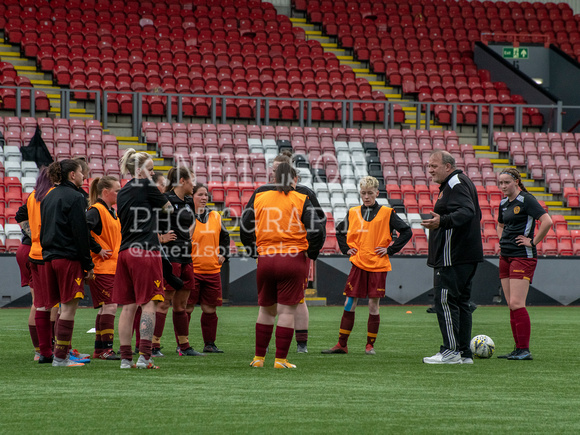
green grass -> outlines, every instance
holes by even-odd
[[[310,309],[309,354],[296,355],[293,343],[289,360],[297,365],[297,370],[273,370],[273,353],[267,355],[267,368],[253,369],[248,366],[253,355],[255,307],[225,307],[219,310],[218,344],[225,354],[188,358],[175,355],[170,320],[164,338],[166,358],[156,360],[162,369],[153,371],[120,370],[118,361],[94,361],[82,368],[53,368],[33,363],[27,327],[27,309],[2,310],[0,314],[0,433],[54,433],[68,431],[82,432],[169,433],[180,431],[211,433],[335,433],[405,433],[484,432],[579,433],[580,361],[576,353],[580,307],[531,308],[533,361],[476,360],[474,365],[433,366],[422,364],[422,357],[437,353],[441,339],[435,315],[426,313],[423,306],[381,308],[381,326],[376,345],[377,356],[364,355],[368,309],[362,306],[357,309],[356,323],[350,339],[348,355],[321,355],[319,351],[336,343],[342,309],[338,307],[314,307]],[[481,306],[474,314],[473,334],[487,334],[495,340],[496,352],[505,353],[513,349],[507,308]],[[93,335],[85,332],[93,326],[95,311],[83,308],[77,313],[73,345],[82,352],[91,352]],[[191,330],[192,345],[200,349],[199,309],[195,310]]]

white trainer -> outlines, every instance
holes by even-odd
[[[121,362],[120,368],[123,369],[127,369],[136,368],[136,366],[133,362],[132,360],[124,359],[122,359]]]
[[[72,361],[67,355],[67,358],[63,359],[58,358],[54,357],[52,364],[53,367],[78,367],[83,366],[86,364]]]
[[[439,352],[431,357],[427,357],[423,358],[423,362],[427,364],[461,364],[461,354],[458,352],[446,351],[445,355]]]
[[[463,357],[461,359],[461,364],[474,364],[473,358]]]
[[[140,355],[135,365],[137,369],[159,369],[159,367],[153,364],[152,359],[146,359],[144,355]]]

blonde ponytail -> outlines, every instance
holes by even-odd
[[[122,157],[119,162],[120,169],[122,174],[129,174],[136,177],[136,172],[137,168],[141,168],[151,157],[148,153],[144,152],[136,152],[135,149],[129,148]]]

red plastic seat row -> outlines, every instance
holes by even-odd
[[[243,139],[247,145],[247,138],[300,140],[304,140],[320,142],[329,140],[336,141],[376,142],[379,150],[383,144],[388,145],[388,141],[395,141],[400,140],[402,145],[413,140],[447,143],[451,147],[461,148],[461,154],[474,155],[473,146],[466,144],[460,146],[458,137],[455,131],[399,129],[364,129],[333,127],[335,128],[287,126],[262,126],[238,124],[220,124],[216,126],[209,124],[158,123],[144,122],[142,126],[143,132],[155,142],[159,136],[191,138],[196,137],[202,139],[216,140],[223,138]]]
[[[453,75],[458,74],[470,77],[474,77],[478,75],[477,69],[473,62],[472,57],[467,57],[456,52],[447,53],[443,51],[435,52],[431,50],[414,50],[410,51],[404,50],[397,51],[388,49],[384,51],[380,50],[371,50],[368,60],[374,72],[379,73],[385,73],[388,71],[396,71],[406,68],[411,72],[416,73],[424,73],[430,76],[434,74],[447,75]]]
[[[250,80],[249,74],[254,75],[257,81],[260,75],[271,80],[279,77],[283,79],[303,75],[306,81],[313,82],[324,79],[334,82],[355,81],[354,73],[349,66],[341,66],[335,57],[303,58],[275,56],[276,57],[265,56],[258,58],[252,55],[231,62],[227,56],[221,60],[209,59],[207,55],[190,65],[186,64],[185,57],[180,60],[167,54],[164,61],[155,58],[150,64],[144,63],[140,57],[115,56],[115,60],[111,59],[97,60],[94,64],[93,60],[77,59],[70,64],[65,61],[54,67],[54,72],[57,83],[61,85],[68,85],[71,80],[92,80],[125,81],[129,82],[140,81],[144,84],[151,79],[171,80],[173,84],[179,80],[213,79]]]
[[[331,84],[327,81],[321,79],[316,82],[311,77],[307,79],[305,73],[303,81],[299,75],[291,76],[288,80],[281,75],[273,79],[263,75],[259,76],[247,74],[245,78],[239,77],[234,80],[225,77],[220,79],[210,78],[206,79],[196,78],[190,81],[188,77],[176,80],[171,77],[163,78],[151,76],[147,79],[144,75],[140,76],[135,75],[133,82],[125,81],[100,80],[76,78],[69,82],[70,88],[82,90],[101,90],[125,92],[151,92],[180,93],[203,95],[241,95],[303,98],[381,100],[385,99],[383,93],[371,91],[371,87],[366,79],[357,79],[357,81],[346,84],[338,83]],[[76,97],[94,99],[95,93],[81,96]]]
[[[127,42],[127,50],[124,57],[130,61],[132,58],[134,64],[139,62],[139,57],[133,53],[133,51],[137,52],[142,47],[136,38],[133,43],[129,38],[133,36],[137,37],[137,32],[139,29],[139,37],[143,44],[146,44],[147,37],[151,39],[150,44],[150,48],[153,49],[159,48],[159,46],[155,44],[154,38],[164,37],[159,34],[160,26],[167,24],[167,29],[169,29],[168,23],[165,22],[156,18],[154,20],[146,18],[151,23],[139,23],[143,25],[141,29],[133,28],[134,32],[128,36],[123,34],[123,26],[120,24],[105,24],[105,19],[98,29],[95,29],[95,36],[99,36],[99,38],[93,37],[92,30],[88,29],[86,36],[79,32],[79,33],[63,34],[67,35],[67,48],[70,44],[71,49],[74,47],[81,50],[79,54],[83,55],[85,49],[88,54],[93,46],[97,51],[93,50],[92,59],[102,61],[99,57],[101,48],[104,50],[109,50],[106,45],[107,41],[105,37],[108,31],[117,31],[116,38],[117,42],[125,38]],[[271,31],[273,28],[266,28],[266,23],[269,21],[265,21],[267,15],[275,22],[275,26],[271,22],[270,26],[276,27],[284,32],[292,32],[293,36],[295,34],[288,25],[284,25],[284,23],[288,23],[288,18],[283,16],[277,17],[275,10],[271,5],[267,5],[255,2],[255,9],[252,9],[251,24],[247,29],[253,33],[254,43],[258,43],[259,41],[258,34],[261,30],[252,26],[263,24],[263,28]],[[207,18],[204,18],[204,11],[202,7],[190,11],[191,13],[186,12],[182,14],[186,17],[193,16],[195,19],[189,20],[185,18],[182,24],[183,30],[186,31],[181,34],[176,34],[172,36],[180,41],[188,40],[188,31],[197,33],[195,43],[199,42],[201,44],[200,49],[204,50],[203,40],[201,35],[202,29],[198,33],[198,28],[202,28],[201,22],[210,24],[214,18],[216,21],[223,20],[217,12],[212,16],[208,13]],[[46,36],[41,37],[36,28],[35,29],[32,21],[27,21],[26,26],[23,22],[21,26],[14,26],[20,28],[24,35],[29,27],[30,31],[26,40],[26,44],[35,44],[41,39],[42,39],[44,46],[51,47],[49,46],[55,42],[49,40],[50,32],[46,32]],[[131,103],[122,97],[111,98],[110,104],[112,113],[127,113],[131,108]],[[60,75],[56,74],[58,82],[62,84],[67,84],[67,75],[63,70]],[[276,39],[275,32],[270,32],[271,34],[267,36],[265,32],[263,34],[263,42],[269,42]],[[80,17],[72,15],[70,18],[71,23],[76,23],[81,21]],[[55,58],[53,63],[48,60],[44,67],[53,67],[57,64],[57,60]],[[315,44],[304,44],[304,48],[309,50],[309,55]],[[74,65],[72,69],[73,76],[70,80],[82,80],[82,77],[74,78]],[[211,53],[213,56],[213,50],[218,48],[212,42]],[[91,89],[98,89],[96,83],[91,83]],[[297,45],[297,51],[306,54],[305,50],[300,51],[301,47]],[[62,62],[58,62],[62,69],[67,67]],[[73,87],[79,88],[79,82],[75,82]],[[206,38],[208,42],[205,46],[210,49],[209,44],[210,39]],[[151,108],[150,112],[155,113],[157,109],[155,108]],[[193,24],[200,24],[197,28],[193,29]],[[49,26],[51,32],[55,30],[54,26]],[[171,42],[170,35],[165,35],[168,37],[167,41]],[[286,42],[294,44],[296,40],[292,41],[289,40]],[[242,26],[244,20],[240,19],[240,26]],[[81,93],[76,96],[83,97],[86,96]],[[225,39],[227,33],[223,32],[223,38]],[[59,18],[56,13],[53,18],[57,19]],[[35,31],[38,35],[38,39],[35,39]],[[328,65],[325,63],[324,68],[328,69]],[[47,47],[48,55],[51,49]],[[125,26],[125,29],[129,32],[129,28]],[[140,8],[137,13],[143,12]],[[163,16],[162,11],[158,15]],[[173,23],[177,25],[178,20]],[[170,45],[164,48],[169,49]],[[112,46],[114,41],[110,41]],[[264,47],[269,47],[266,43]],[[214,29],[216,34],[217,34],[217,30]],[[89,5],[87,9],[91,9]],[[31,18],[26,20],[34,20]],[[154,25],[158,25],[157,29]],[[130,48],[129,44],[133,44]],[[183,47],[187,47],[186,43]],[[79,67],[82,65],[77,65],[75,66]],[[76,73],[80,75],[80,71]],[[209,8],[208,12],[212,10]],[[249,23],[251,21],[245,20]],[[127,65],[130,66],[131,62]],[[82,45],[86,42],[86,45]],[[43,57],[45,54],[43,51]],[[49,29],[44,29],[48,31]]]
[[[84,140],[86,136],[97,137],[100,142],[102,133],[102,127],[99,121],[93,120],[87,120],[87,122],[77,119],[68,120],[55,118],[54,121],[50,118],[38,118],[37,124],[37,118],[23,117],[21,125],[19,117],[8,117],[3,119],[0,118],[0,131],[4,130],[5,134],[9,134],[13,137],[20,138],[29,138],[35,131],[38,125],[43,133],[59,134],[67,139],[81,136]],[[16,122],[12,122],[15,118]]]

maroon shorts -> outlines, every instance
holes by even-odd
[[[528,280],[531,285],[537,262],[537,258],[507,257],[500,256],[499,271],[499,275],[500,279],[508,278],[511,279],[523,279]]]
[[[194,274],[195,279],[194,290],[191,291],[188,301],[188,305],[201,304],[212,306],[222,306],[222,292],[221,275],[219,272],[212,274]]]
[[[258,257],[257,274],[258,302],[259,306],[270,306],[278,303],[291,306],[297,305],[304,296],[304,292],[307,284],[309,268],[309,260],[303,252],[296,254],[285,254],[263,255]]]
[[[142,305],[147,303],[152,300],[164,301],[163,277],[161,257],[159,251],[152,251],[135,248],[120,251],[118,258],[114,284],[112,302],[123,305],[134,304]]]
[[[194,272],[192,263],[187,264],[177,263],[172,263],[172,271],[174,275],[178,277],[183,281],[184,285],[182,290],[187,291],[192,291],[194,287]],[[171,291],[175,290],[164,281],[165,289]]]
[[[53,259],[44,263],[44,272],[46,280],[47,300],[49,305],[44,306],[53,306],[58,303],[67,303],[75,299],[84,299],[84,280],[85,274],[80,262],[67,259]]]
[[[36,308],[50,308],[55,304],[51,305],[48,304],[46,286],[46,280],[44,271],[45,267],[44,263],[41,264],[29,261],[32,282],[36,283],[34,288],[34,298],[33,303]]]
[[[387,272],[371,272],[363,270],[354,265],[353,265],[347,280],[344,292],[343,294],[348,297],[359,298],[383,298],[385,295],[385,291]]]
[[[18,248],[16,254],[16,259],[19,266],[21,278],[21,286],[23,287],[28,286],[33,287],[32,285],[31,272],[29,258],[29,253],[32,246],[21,244]]]
[[[92,298],[94,308],[98,308],[102,306],[107,304],[111,304],[111,301],[115,278],[115,274],[95,274],[94,280],[89,281],[89,286]]]

